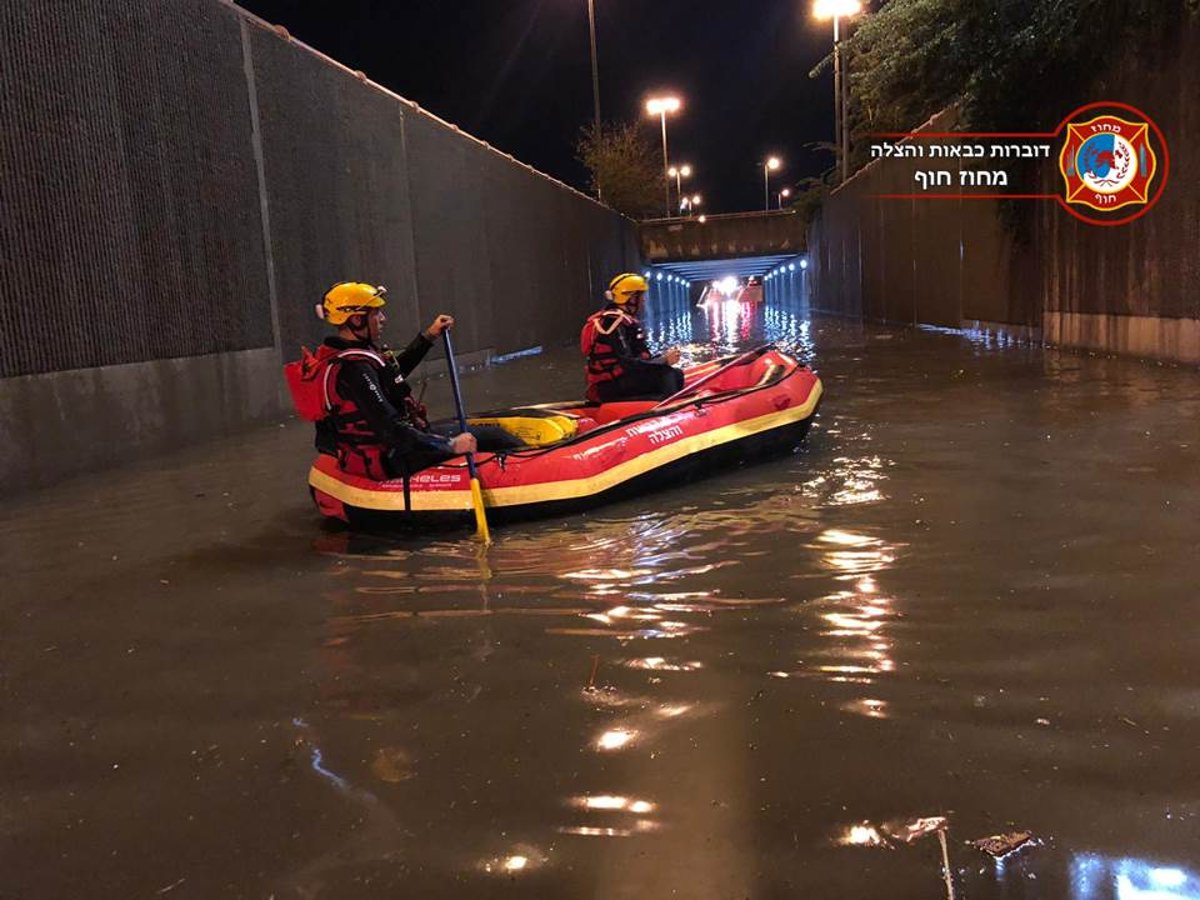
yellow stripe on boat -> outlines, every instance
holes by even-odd
[[[581,478],[491,489],[482,484],[485,504],[488,508],[505,507],[583,498],[597,494],[689,455],[776,428],[802,421],[812,415],[823,392],[822,383],[817,379],[804,404],[744,421],[734,423],[655,448],[597,474]],[[377,491],[350,486],[312,467],[309,474],[309,485],[347,504],[364,509],[398,512],[406,511],[402,491]],[[411,492],[411,512],[468,511],[473,509],[470,487],[461,490]],[[481,483],[486,478],[486,463],[481,472]]]

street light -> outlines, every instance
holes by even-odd
[[[668,170],[668,176],[674,177],[676,181],[677,191],[676,195],[680,200],[680,206],[682,209],[683,199],[681,189],[681,179],[689,177],[692,173],[691,165],[685,164],[679,167],[671,166]]]
[[[700,194],[694,194],[689,197],[682,197],[680,201],[680,212],[687,210],[690,214],[695,212],[695,208],[701,204],[702,198]]]
[[[669,172],[666,119],[667,112],[674,113],[681,109],[682,103],[678,97],[672,96],[648,98],[645,106],[647,113],[652,116],[657,115],[661,118],[661,128],[664,171],[665,211],[666,217],[670,218],[670,209]]]
[[[764,179],[764,210],[769,212],[769,173],[778,169],[781,167],[781,162],[778,157],[771,156],[763,163]]]
[[[841,70],[840,32],[839,27],[841,18],[848,18],[862,12],[862,0],[815,0],[813,7],[813,17],[819,20],[833,19],[835,115],[835,143],[840,164],[842,182],[848,179],[848,129],[846,125],[848,99],[847,95],[848,79],[843,78]]]
[[[791,193],[790,188],[783,188],[779,193],[779,208],[782,209],[784,199],[790,197]]]
[[[683,166],[673,166],[667,170],[667,174],[676,181],[676,195],[679,199],[679,209],[683,209],[683,186],[678,183],[686,178],[690,178],[691,174],[691,167],[684,163]]]

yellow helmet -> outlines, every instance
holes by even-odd
[[[647,281],[642,276],[635,273],[622,273],[613,278],[610,283],[606,296],[609,300],[622,306],[629,302],[633,294],[637,293],[644,294],[648,291]]]
[[[367,313],[370,309],[385,306],[386,287],[354,282],[342,282],[333,285],[325,295],[323,302],[316,307],[318,317],[323,319],[333,325],[342,325],[353,316]]]

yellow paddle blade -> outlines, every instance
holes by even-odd
[[[553,444],[575,436],[578,424],[574,418],[566,415],[550,415],[548,416],[500,416],[471,418],[467,420],[468,425],[490,425],[499,427],[523,441],[527,446],[538,447]]]
[[[485,544],[491,544],[490,530],[487,521],[481,487],[477,478],[473,478],[470,483],[472,499],[476,521],[477,533]]]

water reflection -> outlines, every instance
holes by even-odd
[[[689,349],[693,352],[683,354],[682,365],[688,365],[695,361],[695,352],[702,349],[706,344],[691,346],[694,339],[694,325],[691,306],[671,308],[664,313],[655,313],[652,308],[645,318],[645,329],[647,341],[653,352],[659,352],[669,347],[678,347],[684,350]]]
[[[701,307],[704,323],[710,341],[716,349],[716,355],[725,355],[731,353],[744,346],[750,341],[757,305],[749,302],[730,299],[707,300]]]
[[[763,326],[762,335],[764,340],[772,343],[795,356],[806,364],[815,368],[817,359],[817,348],[813,336],[811,320],[801,316],[794,310],[772,305],[763,310]]]
[[[885,468],[891,464],[876,455],[855,458],[839,457],[833,460],[833,466],[804,482],[804,490],[811,496],[821,497],[826,506],[848,506],[881,502],[887,499],[880,486],[886,479]]]
[[[478,866],[485,874],[500,875],[511,878],[519,875],[523,875],[543,867],[549,863],[549,856],[539,848],[529,844],[519,844],[506,853],[493,856],[481,861]]]
[[[1116,900],[1200,900],[1200,874],[1182,867],[1154,862],[1145,859],[1108,857],[1096,854],[1078,854],[1071,862],[1071,900],[1103,900],[1115,895]]]
[[[520,793],[520,809],[536,822],[532,845],[515,847],[496,836],[518,812],[494,806],[478,817],[473,809],[454,821],[473,830],[467,864],[505,875],[541,866],[535,846],[587,846],[601,869],[627,875],[626,856],[642,853],[641,841],[692,843],[698,834],[717,834],[731,846],[730,857],[750,861],[774,838],[750,824],[773,803],[805,816],[811,843],[882,847],[906,840],[886,823],[844,823],[878,807],[854,794],[855,775],[893,764],[871,749],[873,735],[931,726],[926,697],[903,681],[924,662],[919,641],[905,641],[931,575],[912,574],[930,562],[897,498],[909,497],[912,458],[899,465],[895,440],[865,412],[831,407],[816,441],[796,456],[570,519],[499,530],[483,563],[467,541],[380,539],[372,545],[327,548],[333,609],[323,654],[348,658],[321,699],[327,713],[356,716],[370,693],[386,711],[389,686],[372,675],[397,645],[417,654],[436,645],[418,670],[445,669],[447,674],[418,709],[435,720],[449,717],[448,738],[508,745],[494,760],[469,760],[463,769],[472,803],[501,783]],[[817,346],[810,324],[790,308],[754,310],[723,304],[658,321],[653,341],[682,344],[708,326],[716,341],[689,347],[694,359],[731,352],[769,337],[810,358]],[[781,756],[793,764],[797,741],[776,724],[785,716],[817,729],[834,719],[854,740],[832,744],[847,758],[837,790],[811,787],[801,807],[776,800]],[[1075,898],[1189,897],[1192,875],[1110,861],[1092,862],[1074,881]],[[970,745],[974,721],[915,751],[890,743],[917,780],[925,764],[957,774],[967,766],[961,745],[992,774],[1005,751]],[[426,784],[432,738],[384,770],[389,785],[459,798],[458,770],[437,793]],[[397,735],[429,727],[414,713],[374,740],[385,746],[411,746]],[[407,759],[420,757],[422,779],[412,780]],[[646,866],[630,882],[650,883],[655,874]],[[773,741],[774,761],[756,748]],[[732,815],[716,801],[745,807]],[[544,766],[558,772],[548,788]],[[361,758],[377,760],[375,743]],[[853,392],[847,383],[831,399]]]
[[[322,535],[318,555],[306,552],[317,528],[293,481],[182,543],[158,543],[147,527],[97,518],[87,546],[18,542],[17,572],[90,553],[102,564],[35,578],[46,599],[6,607],[14,698],[5,736],[14,795],[29,801],[0,812],[0,829],[30,851],[5,873],[14,895],[69,895],[81,872],[149,897],[186,875],[189,895],[361,896],[397,891],[425,898],[482,896],[516,887],[536,896],[826,897],[937,896],[931,840],[906,853],[831,848],[833,834],[864,847],[884,836],[884,815],[955,810],[954,860],[967,897],[1199,898],[1191,821],[1157,821],[1167,798],[1193,811],[1197,644],[1186,623],[1194,591],[1198,400],[1195,373],[1064,354],[989,356],[955,337],[859,328],[815,330],[830,392],[817,429],[802,453],[575,517],[500,529],[486,557],[461,537]],[[1046,845],[994,865],[961,841],[1007,825],[1054,830]],[[555,371],[552,355],[514,363],[543,395],[550,381],[579,384],[577,354]],[[766,310],[750,341],[793,328],[791,312]],[[186,494],[233,487],[173,472]],[[220,462],[221,479],[254,479],[233,454]],[[216,873],[186,863],[190,850],[230,863]],[[193,749],[221,744],[221,758],[189,762]],[[71,531],[61,509],[36,529]],[[60,860],[64,833],[87,855]],[[504,403],[530,398],[501,385]],[[1070,856],[1099,845],[1106,856]]]

